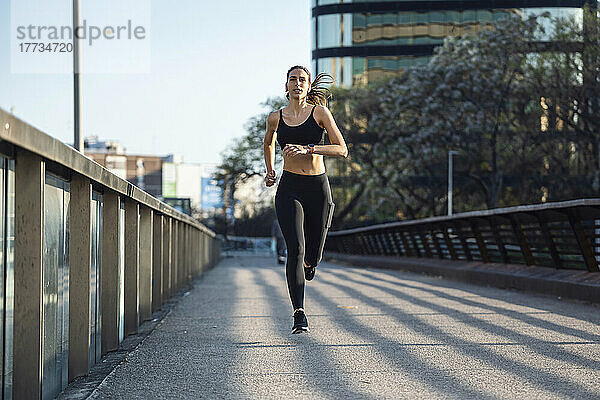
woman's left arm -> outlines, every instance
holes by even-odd
[[[343,157],[346,158],[348,155],[348,149],[340,131],[329,109],[323,106],[317,106],[314,112],[315,119],[317,123],[325,128],[328,134],[331,145],[315,145],[314,154]]]

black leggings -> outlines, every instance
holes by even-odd
[[[294,309],[303,308],[305,279],[303,261],[310,266],[316,266],[321,260],[327,232],[331,224],[334,206],[328,179],[325,173],[318,175],[304,175],[292,173],[284,170],[280,180],[275,198],[276,213],[287,247],[288,254],[286,266],[286,275],[290,296]]]

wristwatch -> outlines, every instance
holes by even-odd
[[[308,154],[313,154],[315,149],[315,145],[313,144],[309,144],[307,145],[308,149]]]

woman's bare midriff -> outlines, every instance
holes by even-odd
[[[283,169],[296,174],[307,175],[319,175],[325,173],[325,167],[322,155],[307,154],[305,155],[298,155],[294,157],[288,157],[284,156],[284,164]]]

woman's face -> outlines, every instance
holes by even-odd
[[[310,89],[309,75],[304,70],[300,69],[295,69],[290,72],[286,85],[286,88],[289,92],[290,99],[294,98],[297,99],[301,99],[307,96],[307,94]]]

